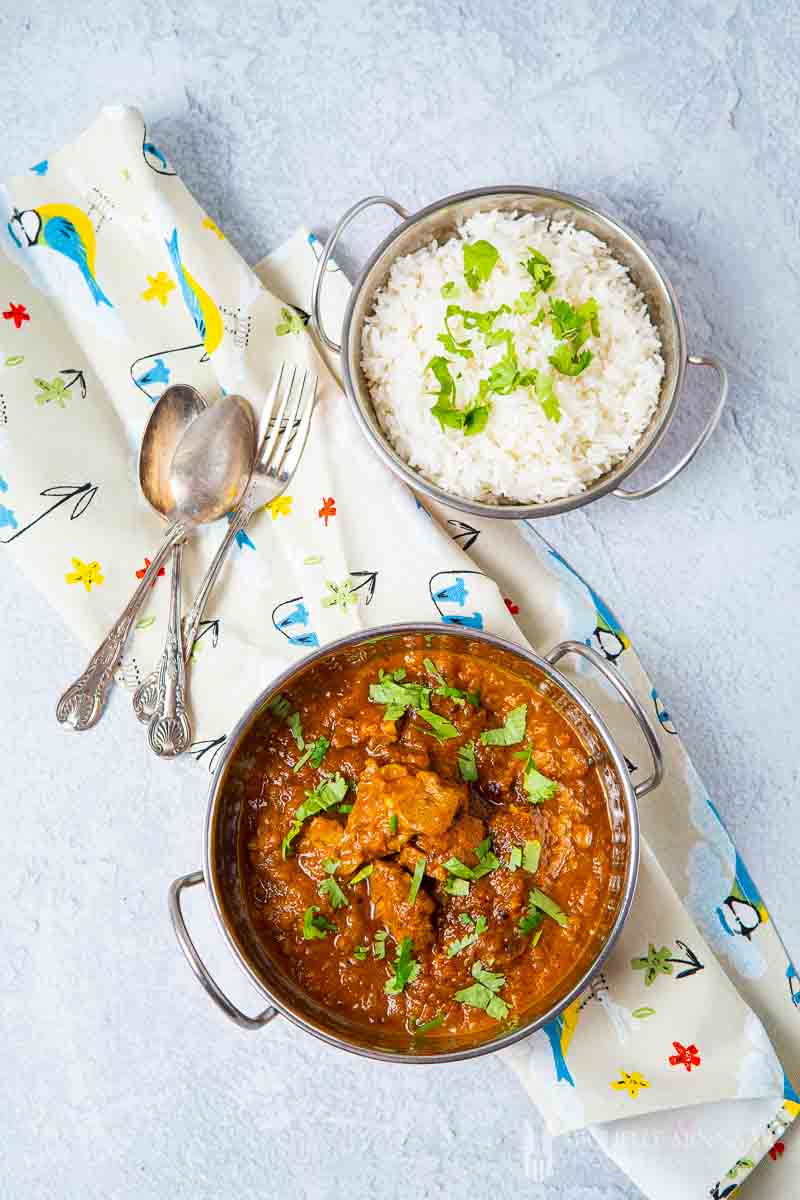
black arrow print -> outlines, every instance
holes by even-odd
[[[79,384],[82,398],[86,397],[87,391],[85,377],[82,370],[68,369],[61,369],[59,373],[66,376],[72,376],[64,386],[68,389],[73,387],[75,383]]]
[[[704,970],[704,964],[700,961],[692,950],[683,941],[676,939],[676,943],[686,957],[684,958],[671,957],[666,961],[678,965],[684,965],[686,969],[677,973],[674,978],[680,979],[694,975],[700,971]]]
[[[361,578],[361,582],[357,584],[351,589],[353,593],[366,587],[365,601],[364,599],[365,606],[369,605],[374,595],[378,571],[369,572],[363,571],[350,571],[351,578]]]
[[[212,647],[217,647],[219,636],[219,628],[220,622],[218,618],[214,620],[202,620],[199,625],[198,632],[193,644],[195,645],[205,636],[210,633],[211,637]]]
[[[208,763],[209,773],[213,773],[216,758],[227,739],[227,735],[222,735],[218,738],[195,742],[190,745],[190,751],[199,763],[207,754],[211,753],[211,757]]]
[[[98,486],[88,482],[81,485],[53,485],[43,490],[40,495],[47,498],[56,497],[56,501],[35,518],[14,532],[10,537],[0,540],[0,544],[8,544],[28,531],[64,504],[77,497],[75,504],[70,515],[70,521],[78,518],[87,510],[98,490]]]
[[[468,552],[480,535],[481,531],[462,521],[453,519],[448,519],[447,524],[460,532],[455,532],[451,535],[454,540],[461,543],[462,548]]]

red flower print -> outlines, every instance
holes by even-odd
[[[686,1047],[676,1041],[672,1043],[676,1053],[669,1057],[669,1064],[675,1066],[684,1065],[688,1073],[691,1072],[692,1068],[701,1065],[701,1058],[697,1047],[693,1044]]]
[[[322,506],[318,512],[318,516],[323,519],[325,526],[327,527],[329,518],[335,516],[337,511],[334,497],[323,497]]]
[[[781,1141],[777,1141],[769,1151],[770,1158],[776,1162],[779,1156],[783,1155],[785,1148],[785,1144]]]
[[[143,579],[144,576],[151,563],[150,558],[144,557],[144,567],[139,569],[135,572],[137,579]],[[165,570],[164,566],[161,566],[158,571],[156,577],[151,584],[151,588],[155,588],[156,579],[165,575]]]
[[[30,317],[25,306],[21,304],[15,304],[9,300],[9,308],[2,314],[4,319],[13,321],[16,328],[19,329],[25,321],[30,321]]]
[[[513,615],[519,614],[519,606],[512,601],[511,598],[504,598],[504,602],[509,612]]]

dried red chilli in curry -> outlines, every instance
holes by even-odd
[[[603,793],[584,751],[568,723],[533,686],[499,667],[468,655],[438,651],[434,662],[422,652],[396,652],[353,667],[319,668],[276,704],[249,736],[244,836],[248,899],[254,927],[308,993],[365,1024],[460,1033],[487,1032],[544,1004],[575,966],[599,925],[608,897],[612,837]],[[330,744],[322,757],[307,758],[299,770],[295,712],[306,746],[323,738]]]

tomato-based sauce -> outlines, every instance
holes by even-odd
[[[316,669],[278,697],[249,734],[245,808],[241,831],[251,921],[268,949],[313,998],[365,1025],[486,1034],[520,1019],[555,996],[595,935],[607,905],[612,838],[605,800],[595,771],[571,726],[534,685],[477,656],[440,650],[379,653],[367,663]]]

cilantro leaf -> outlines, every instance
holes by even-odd
[[[344,892],[335,877],[335,873],[340,865],[338,861],[327,859],[322,863],[328,877],[318,885],[318,893],[327,899],[334,910],[347,906],[348,901]]]
[[[534,284],[534,291],[548,291],[555,279],[550,262],[546,257],[529,245],[528,250],[530,256],[524,265]]]
[[[525,934],[535,933],[543,923],[545,916],[549,917],[562,927],[567,926],[569,918],[552,899],[547,896],[535,887],[529,894],[528,903],[528,912],[519,920],[518,927]]]
[[[457,896],[465,896],[469,894],[470,886],[470,881],[456,877],[450,877],[445,882],[444,889],[447,894]]]
[[[450,875],[465,881],[476,881],[492,871],[500,867],[501,863],[491,849],[491,835],[473,849],[478,861],[477,867],[469,867],[454,856],[448,859],[443,865]]]
[[[281,720],[285,720],[288,718],[291,708],[290,702],[284,694],[279,692],[270,701],[267,706],[268,710]]]
[[[287,724],[295,740],[298,749],[302,751],[305,749],[305,742],[303,737],[300,717],[299,712],[294,712],[287,718]]]
[[[557,793],[558,787],[557,782],[549,779],[538,771],[533,761],[533,749],[529,747],[521,751],[515,752],[515,757],[525,762],[523,770],[523,785],[530,803],[537,804],[552,798]]]
[[[457,294],[458,290],[457,284],[453,281],[448,281],[440,288],[441,296],[446,299],[451,297]]]
[[[513,846],[510,852],[508,867],[509,870],[514,871],[518,870],[522,865],[522,847],[518,846]]]
[[[500,728],[485,731],[480,734],[480,742],[485,745],[511,745],[521,742],[525,734],[527,715],[527,704],[523,703],[509,712]]]
[[[478,773],[475,752],[475,743],[473,739],[458,749],[457,756],[457,761],[459,770],[462,780],[469,782],[475,782],[478,778]]]
[[[447,311],[447,317],[460,316],[465,330],[470,331],[476,330],[485,335],[490,332],[495,321],[501,315],[511,313],[511,309],[507,304],[502,304],[496,309],[483,311],[469,310],[457,305],[449,305]]]
[[[369,951],[369,945],[361,945],[354,948],[353,954],[357,961],[364,961],[368,957]]]
[[[421,709],[417,711],[417,716],[431,726],[431,734],[441,743],[447,740],[460,736],[458,730],[450,721],[429,709]]]
[[[408,895],[408,902],[411,906],[415,904],[425,871],[426,863],[426,858],[419,858],[416,863]]]
[[[348,882],[348,886],[352,887],[370,877],[373,872],[373,864],[368,864],[363,867],[352,876]]]
[[[541,843],[537,840],[530,840],[525,842],[522,853],[521,864],[524,870],[530,873],[534,873],[538,870],[541,852]]]
[[[415,683],[399,683],[397,679],[381,670],[379,674],[379,681],[369,685],[369,698],[371,702],[389,705],[384,715],[385,720],[397,719],[408,708],[419,710],[429,708],[430,689]]]
[[[413,982],[419,974],[420,965],[413,957],[413,940],[409,937],[405,937],[402,941],[398,954],[393,962],[394,976],[385,983],[384,990],[387,995],[398,995],[403,992],[408,983]]]
[[[389,933],[385,930],[379,930],[374,934],[372,947],[373,955],[376,959],[381,960],[385,958],[386,951],[385,944]]]
[[[559,373],[571,377],[577,377],[592,361],[592,352],[587,349],[576,355],[567,342],[562,342],[556,348],[553,354],[549,356],[548,360]]]
[[[305,940],[324,939],[328,932],[336,932],[336,926],[320,914],[319,906],[311,905],[304,911],[303,926],[303,936]]]
[[[281,843],[282,857],[287,859],[292,843],[301,831],[302,825],[307,818],[341,803],[348,789],[348,782],[337,772],[333,777],[328,777],[314,790],[306,793],[306,799],[294,813],[291,826]]]
[[[490,369],[488,380],[488,390],[501,394],[508,394],[515,389],[518,370],[518,361],[512,332],[508,330],[490,332],[486,337],[486,347],[492,347],[506,343],[506,352],[502,359]]]
[[[396,812],[390,813],[389,822],[389,830],[390,836],[395,836],[398,832],[398,816]]]
[[[431,358],[425,369],[432,372],[439,385],[439,391],[431,393],[438,398],[430,411],[437,418],[443,430],[447,427],[461,428],[463,424],[463,415],[455,406],[456,387],[450,371],[450,363],[442,356],[438,355]]]
[[[574,342],[576,350],[587,338],[591,330],[591,322],[584,319],[579,310],[574,307],[570,302],[562,299],[551,299],[549,303],[549,313],[553,332],[557,339]]]
[[[477,291],[481,283],[488,280],[500,257],[496,248],[489,242],[481,239],[473,243],[464,243],[463,248],[464,275],[468,286],[473,291]]]
[[[513,307],[515,314],[522,315],[532,312],[538,303],[538,292],[534,290],[520,293],[515,301]]]
[[[330,747],[330,742],[328,738],[322,736],[307,744],[304,752],[295,764],[292,771],[296,773],[308,762],[316,769],[320,768],[327,752]]]
[[[423,1034],[431,1030],[440,1026],[444,1023],[444,1015],[440,1013],[425,1023],[416,1023],[413,1030],[414,1034]]]
[[[553,377],[539,372],[535,384],[536,396],[540,403],[545,416],[548,420],[558,423],[561,419],[561,413],[559,401],[554,389]]]
[[[534,906],[529,908],[528,912],[519,920],[518,927],[523,934],[527,935],[536,933],[540,928],[544,921],[544,912]]]
[[[472,921],[472,931],[461,938],[456,940],[447,947],[447,957],[453,957],[476,942],[482,934],[486,932],[488,928],[488,923],[486,919],[483,915],[479,915],[476,919],[467,919]],[[462,913],[462,917],[468,915]]]
[[[450,353],[461,356],[467,359],[473,357],[473,351],[469,349],[471,342],[469,338],[458,342],[450,327],[449,323],[453,316],[459,315],[462,311],[458,305],[448,305],[445,316],[445,333],[437,335],[438,339]]]
[[[454,998],[461,1003],[484,1010],[489,1015],[498,1020],[505,1019],[509,1011],[508,1005],[498,994],[506,982],[505,976],[488,971],[479,960],[472,967],[471,975],[477,982],[471,986],[456,992]]]

